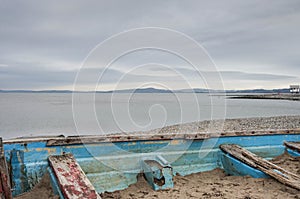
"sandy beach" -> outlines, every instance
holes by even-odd
[[[214,169],[216,170],[194,174],[182,177],[183,176],[176,176],[174,181],[175,185],[173,189],[162,191],[153,191],[141,175],[138,177],[138,183],[131,185],[128,189],[111,193],[106,193],[102,194],[102,198],[118,198],[122,199],[139,198],[183,198],[210,198],[229,198],[251,199],[272,198],[300,198],[300,192],[291,188],[285,186],[272,179],[255,179],[248,176],[243,177],[235,176],[227,176],[222,169]],[[293,158],[287,155],[283,155],[272,161],[275,162],[279,161],[279,165],[292,172],[300,174],[300,158]]]

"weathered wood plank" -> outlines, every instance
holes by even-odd
[[[2,138],[0,138],[0,195],[2,199],[12,199],[12,194],[11,190],[10,177],[8,171],[5,155],[4,157],[4,150],[3,145]]]
[[[298,142],[284,142],[284,144],[286,147],[291,149],[300,153],[300,143]]]
[[[119,142],[134,141],[157,140],[168,140],[177,139],[198,140],[202,140],[212,138],[221,137],[244,136],[258,136],[269,135],[292,134],[300,134],[300,129],[294,129],[292,130],[280,130],[258,131],[251,131],[237,132],[215,133],[204,132],[184,133],[180,134],[180,133],[175,134],[171,133],[165,134],[137,134],[139,133],[131,134],[111,134],[107,135],[85,136],[73,136],[64,138],[54,139],[49,139],[47,142],[47,146],[58,146],[65,145],[80,144],[84,143],[87,144],[91,143],[112,142]]]
[[[220,146],[221,150],[228,154],[229,154],[237,159],[242,162],[246,164],[263,172],[272,177],[278,181],[286,185],[294,188],[298,190],[300,190],[300,177],[266,160],[237,145],[231,144],[229,145],[222,145]]]
[[[202,132],[178,133],[171,133],[173,132],[168,133],[146,134],[144,132],[140,133],[129,133],[131,134],[126,133],[110,134],[101,135],[79,136],[71,136],[67,137],[61,136],[41,137],[18,138],[16,139],[6,140],[2,143],[7,144],[20,143],[43,142],[47,142],[47,146],[55,146],[76,144],[87,143],[112,142],[136,141],[139,140],[160,140],[183,139],[202,140],[211,138],[220,137],[245,136],[253,136],[274,135],[278,135],[285,134],[283,135],[294,134],[300,134],[300,129],[284,129],[280,130],[266,130],[244,131],[237,131],[216,133]]]
[[[84,173],[81,168],[72,154],[65,154],[63,155],[49,156],[50,165],[56,177],[62,193],[66,199],[77,199],[81,198],[96,199],[100,199],[100,197],[93,186]]]

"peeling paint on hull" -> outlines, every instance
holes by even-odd
[[[57,145],[49,146],[48,140],[29,142],[24,143],[20,142],[8,142],[4,144],[5,154],[6,159],[12,169],[11,171],[13,190],[13,195],[15,196],[32,189],[34,185],[38,183],[42,176],[46,173],[49,166],[48,159],[49,155],[60,155],[64,153],[72,153],[90,181],[93,185],[98,193],[106,191],[112,191],[124,189],[137,181],[136,177],[142,170],[141,165],[136,163],[144,158],[159,155],[171,163],[173,173],[183,175],[211,170],[217,168],[222,168],[220,145],[233,143],[244,147],[250,151],[257,154],[262,157],[268,159],[281,155],[285,149],[283,141],[300,141],[300,133],[290,134],[282,134],[251,136],[252,135],[238,136],[226,136],[192,140],[183,138],[172,140],[142,140],[122,141],[111,143],[102,142],[87,144]],[[182,146],[187,143],[191,145],[186,149]],[[171,146],[166,150],[161,150],[166,146]],[[118,169],[111,167],[111,165],[115,165]]]

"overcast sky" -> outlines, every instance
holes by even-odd
[[[193,38],[205,48],[215,63],[223,79],[225,89],[278,88],[287,87],[291,84],[300,84],[300,0],[262,0],[190,1],[175,0],[171,1],[85,1],[60,1],[35,1],[27,0],[13,1],[9,0],[0,2],[0,89],[71,89],[77,72],[89,52],[98,44],[113,35],[129,29],[147,27],[160,27],[172,29],[179,31]],[[146,51],[131,54],[119,60],[106,72],[106,76],[101,83],[101,88],[105,90],[114,89],[117,82],[122,79],[121,83],[118,88],[138,87],[142,85],[151,86],[148,82],[158,83],[167,87],[176,88],[185,88],[184,83],[173,73],[172,69],[184,75],[190,82],[192,87],[205,87],[203,80],[199,80],[185,62],[167,53]],[[128,74],[129,70],[139,65],[144,65]],[[85,89],[91,90],[88,85],[94,83],[87,80]],[[86,70],[93,74],[95,69],[91,68]],[[167,64],[170,69],[162,66]],[[103,67],[100,63],[96,67]],[[158,65],[149,63],[159,63]]]

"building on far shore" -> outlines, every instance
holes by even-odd
[[[300,90],[300,86],[298,85],[290,85],[290,93],[295,94],[299,94]]]

